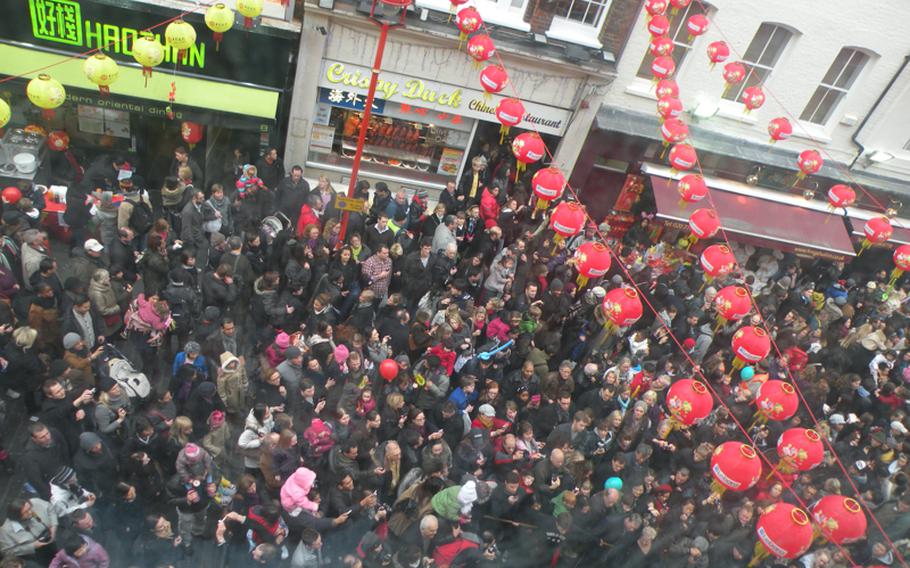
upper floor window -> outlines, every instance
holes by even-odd
[[[606,19],[612,0],[567,0],[563,7],[557,8],[549,29],[545,32],[548,37],[597,48],[602,47],[599,38],[600,31]]]
[[[675,63],[678,70],[692,47],[692,42],[696,39],[689,37],[685,24],[690,16],[698,14],[706,14],[705,7],[702,2],[692,2],[686,9],[680,10],[674,15],[670,16],[670,28],[667,35],[673,40],[674,48],[671,56]],[[647,50],[637,73],[637,77],[652,79],[651,65],[654,58]]]
[[[744,55],[742,63],[746,69],[746,74],[744,80],[726,91],[722,98],[733,101],[740,101],[741,95],[744,89],[755,86],[762,86],[778,61],[792,36],[792,32],[780,26],[768,23],[762,23]]]
[[[853,84],[870,58],[865,52],[846,47],[841,49],[801,114],[799,119],[821,125],[827,123],[837,106],[846,95]]]

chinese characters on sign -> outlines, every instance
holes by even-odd
[[[361,111],[365,109],[366,96],[354,92],[337,89],[319,88],[319,101],[325,103],[338,107]],[[371,112],[376,113],[382,113],[385,107],[385,101],[383,100],[374,98]]]
[[[33,29],[33,34],[37,38],[75,45],[82,45],[82,22],[80,6],[77,2],[70,0],[31,0],[30,7]]]

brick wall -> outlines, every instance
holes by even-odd
[[[548,30],[555,14],[563,3],[561,0],[531,0],[525,12],[524,20],[530,24],[532,32],[542,34]]]
[[[621,54],[642,9],[643,0],[613,0],[610,7],[605,23],[601,31],[600,38],[604,50],[613,53],[618,61]]]

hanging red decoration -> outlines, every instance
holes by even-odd
[[[765,422],[769,420],[783,421],[788,419],[795,414],[799,406],[799,398],[793,386],[789,383],[779,380],[769,380],[760,384],[755,395],[756,413],[756,422]],[[754,345],[749,347],[754,350],[752,354],[758,355],[757,350],[762,346]],[[768,348],[770,351],[770,342],[768,341]]]
[[[709,44],[707,48],[707,53],[711,66],[712,70],[717,63],[722,63],[728,59],[730,55],[730,49],[728,45],[725,41],[716,41]]]
[[[669,163],[674,171],[687,171],[693,168],[697,163],[697,154],[695,148],[688,144],[680,143],[673,146],[669,153]]]
[[[534,211],[539,211],[545,209],[548,203],[562,196],[566,183],[565,175],[557,167],[547,167],[537,171],[532,178],[531,185],[533,193],[537,198],[537,203]]]
[[[681,207],[685,203],[695,203],[705,198],[708,192],[708,188],[702,176],[697,174],[689,174],[682,176],[678,183],[677,188],[681,201]]]
[[[485,67],[480,74],[480,83],[485,92],[485,96],[498,93],[502,91],[507,86],[509,78],[505,69],[498,65],[492,64]]]
[[[667,17],[663,15],[658,15],[651,17],[648,23],[648,30],[651,36],[662,36],[666,35],[670,28],[670,23]]]
[[[17,187],[13,186],[9,186],[0,191],[0,199],[1,197],[4,204],[16,204],[21,199],[22,195],[21,190]]]
[[[840,495],[826,495],[817,502],[812,509],[812,515],[820,530],[821,536],[838,545],[847,545],[860,541],[865,537],[867,529],[867,519],[859,503],[854,499]]]
[[[388,382],[394,380],[397,376],[399,372],[399,365],[394,359],[385,359],[380,363],[379,372],[380,376]]]
[[[663,120],[679,117],[684,109],[682,103],[679,99],[669,95],[658,99],[657,106],[658,113]]]
[[[587,283],[590,278],[599,278],[605,275],[609,271],[611,264],[611,260],[610,251],[607,246],[600,242],[586,242],[579,246],[575,253],[574,258],[579,275],[576,280],[579,288],[583,288]]]
[[[732,62],[725,65],[723,71],[723,78],[725,82],[724,94],[734,85],[740,83],[745,78],[746,72],[745,66],[737,62]]]
[[[778,117],[769,121],[768,127],[768,131],[772,144],[778,141],[786,140],[792,135],[793,129],[792,125],[788,119],[784,117]]]
[[[883,216],[881,217],[874,217],[868,220],[864,226],[864,239],[861,245],[860,253],[868,249],[874,244],[882,244],[888,241],[891,237],[893,232],[893,228],[889,219]]]
[[[664,79],[657,82],[655,93],[658,100],[667,97],[679,98],[679,87],[675,80],[671,79]]]
[[[796,182],[794,182],[794,186],[800,181],[810,175],[817,173],[821,168],[823,164],[823,159],[820,153],[815,150],[805,150],[798,155],[797,164],[800,171],[796,174]]]
[[[791,428],[786,430],[780,435],[776,447],[780,461],[777,468],[786,473],[803,472],[813,469],[822,463],[825,450],[824,445],[818,433],[814,430],[803,428]]]
[[[731,321],[739,321],[751,312],[752,306],[752,302],[747,290],[742,286],[731,285],[723,288],[717,292],[714,301],[714,306],[717,313],[717,325],[721,326]]]
[[[905,244],[897,247],[893,254],[893,259],[895,266],[891,273],[888,286],[893,288],[894,284],[903,273],[910,270],[910,245]]]
[[[524,107],[520,100],[515,98],[504,98],[499,101],[495,113],[496,118],[501,124],[500,132],[501,136],[500,142],[501,144],[510,127],[518,125],[522,120],[525,113]]]
[[[644,5],[645,9],[649,15],[653,16],[660,15],[664,14],[667,10],[668,4],[667,0],[647,0]]]
[[[670,56],[660,56],[654,58],[651,64],[651,70],[652,74],[656,80],[661,79],[665,79],[673,75],[676,69],[676,63]]]
[[[189,145],[191,149],[202,140],[204,132],[204,127],[196,123],[188,121],[183,121],[181,124],[181,136],[183,141]]]
[[[665,142],[665,146],[669,146],[671,144],[676,144],[684,141],[688,138],[689,132],[689,128],[685,122],[677,118],[667,118],[661,126],[661,134]]]
[[[649,50],[652,56],[656,57],[663,56],[667,56],[671,55],[675,46],[674,42],[668,36],[656,36],[658,37],[653,37],[649,45]]]
[[[704,14],[696,14],[689,17],[686,23],[686,28],[688,32],[690,42],[695,37],[700,36],[706,32],[709,26],[709,20]]]
[[[584,209],[578,202],[562,201],[554,210],[551,216],[549,226],[552,231],[556,234],[555,239],[557,240],[571,237],[581,232],[584,227],[586,220],[586,214]]]
[[[534,163],[542,159],[546,151],[545,145],[539,134],[535,132],[528,132],[517,135],[513,140],[511,146],[512,152],[517,161],[516,168],[516,174],[520,176],[526,168],[527,165]]]
[[[605,317],[610,322],[618,328],[631,326],[639,320],[643,313],[643,305],[636,290],[630,286],[624,286],[606,292],[602,305],[602,309]],[[606,273],[609,267],[609,262],[606,269],[595,271],[601,276]]]
[[[764,104],[766,97],[761,87],[757,86],[745,88],[742,94],[741,99],[746,108],[747,113],[760,108]]]
[[[759,518],[756,529],[759,540],[756,544],[749,566],[755,566],[770,554],[777,558],[784,558],[791,559],[802,555],[810,548],[813,538],[813,531],[808,514],[800,508],[785,502],[780,502],[768,506]]]
[[[690,216],[689,221],[690,234],[687,238],[687,251],[696,241],[711,238],[716,234],[720,228],[720,221],[715,211],[709,208],[696,209]]]
[[[467,51],[470,57],[478,64],[488,60],[495,55],[495,46],[491,38],[485,34],[478,34],[471,37],[467,43]]]
[[[856,193],[850,186],[843,184],[837,184],[828,189],[827,196],[830,210],[832,211],[836,208],[846,208],[851,206],[855,203],[856,197]]]
[[[464,41],[469,36],[482,27],[483,21],[477,9],[469,6],[458,11],[455,18],[455,22],[460,31],[460,41]]]
[[[753,447],[737,441],[728,441],[717,446],[712,455],[710,464],[712,477],[712,494],[719,494],[726,490],[740,492],[748,490],[758,482],[762,471],[762,463]]]
[[[673,15],[677,13],[681,10],[683,10],[688,7],[692,0],[670,0],[671,11]]]
[[[708,283],[716,278],[725,276],[734,270],[736,265],[736,261],[732,252],[728,246],[724,244],[716,244],[708,247],[703,251],[700,257],[700,264],[705,273],[705,278]]]
[[[765,330],[761,328],[753,326],[744,326],[735,332],[731,341],[734,357],[733,369],[741,369],[746,363],[753,364],[760,362],[767,356],[771,348],[771,342],[770,338]]]
[[[673,383],[666,392],[666,405],[672,421],[684,426],[692,426],[707,417],[713,409],[713,397],[704,384],[698,380],[688,379],[681,379]]]
[[[65,152],[69,147],[70,139],[67,133],[61,130],[49,132],[46,142],[49,149],[59,152]]]

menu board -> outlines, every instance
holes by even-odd
[[[464,155],[464,150],[452,148],[444,148],[440,156],[437,172],[439,174],[456,176]]]

